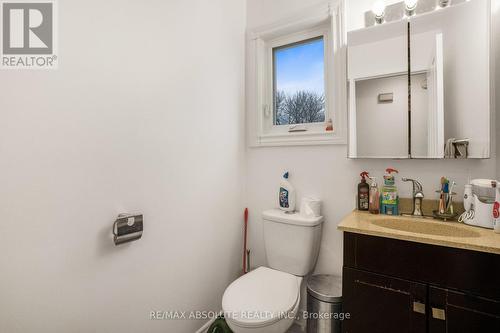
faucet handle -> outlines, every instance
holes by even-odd
[[[418,181],[414,180],[414,184],[415,183],[417,188],[417,192],[421,192],[423,196],[423,188],[422,184]]]
[[[423,189],[422,185],[419,181],[409,178],[407,178],[403,177],[402,180],[404,182],[412,182],[413,186],[413,193],[415,196],[418,192],[419,193],[422,195],[423,198]]]

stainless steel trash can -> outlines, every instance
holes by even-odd
[[[341,322],[340,317],[342,310],[342,281],[341,277],[330,275],[322,275],[313,275],[308,281],[307,286],[307,309],[308,313],[307,322],[307,333],[341,333]]]

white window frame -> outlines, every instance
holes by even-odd
[[[309,31],[305,31],[281,37],[273,40],[266,43],[266,52],[267,64],[266,69],[267,75],[264,99],[268,112],[264,112],[264,116],[262,119],[262,123],[264,135],[289,135],[289,133],[299,133],[297,132],[289,132],[289,129],[294,127],[307,129],[306,133],[309,132],[317,133],[325,131],[327,121],[331,118],[330,110],[332,109],[330,104],[331,100],[331,86],[329,77],[331,72],[332,67],[331,63],[333,57],[329,55],[331,48],[329,29],[328,26],[323,26]],[[324,81],[325,103],[325,122],[297,124],[298,125],[274,125],[275,116],[274,101],[275,78],[274,57],[274,49],[293,44],[297,44],[321,37],[323,38],[324,48],[323,60],[324,62]]]
[[[343,34],[343,12],[339,10],[335,12],[330,10],[317,13],[309,16],[303,15],[300,19],[283,21],[278,25],[256,30],[250,33],[250,51],[254,52],[256,58],[250,59],[247,68],[250,77],[247,81],[249,87],[247,91],[247,104],[249,127],[249,145],[253,147],[266,146],[337,144],[347,144],[347,138],[347,105],[346,57]],[[300,124],[294,125],[299,128],[306,128],[306,131],[294,132],[289,130],[292,125],[274,125],[274,74],[273,49],[279,47],[301,42],[322,36],[324,43],[325,116],[325,122]],[[334,131],[326,131],[327,122],[331,118],[333,122]]]

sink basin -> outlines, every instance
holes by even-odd
[[[438,236],[450,237],[471,238],[480,237],[479,233],[473,230],[469,230],[461,227],[449,224],[445,224],[444,222],[415,221],[402,219],[380,219],[370,222],[374,225],[385,228],[395,230],[414,233]]]

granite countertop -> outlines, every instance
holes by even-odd
[[[477,251],[496,254],[500,254],[500,234],[493,233],[493,230],[471,226],[456,222],[445,222],[437,220],[411,217],[380,215],[376,215],[366,212],[354,211],[344,218],[339,225],[337,229],[348,232],[389,238],[428,244],[457,248]]]

